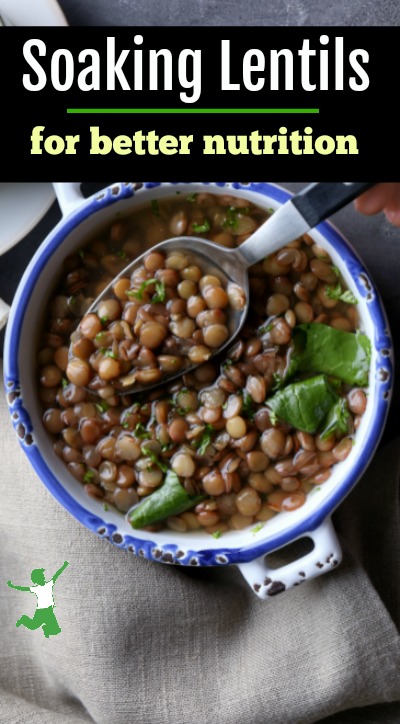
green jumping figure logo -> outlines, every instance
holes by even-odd
[[[39,569],[34,569],[31,574],[31,579],[34,585],[32,586],[22,586],[14,585],[10,580],[6,584],[11,588],[22,591],[28,591],[34,593],[37,598],[37,608],[32,618],[26,615],[22,615],[16,623],[16,628],[22,625],[31,630],[35,630],[41,627],[46,638],[50,636],[59,634],[61,630],[54,612],[54,605],[53,591],[54,583],[69,564],[66,560],[49,581],[46,581],[43,568]]]

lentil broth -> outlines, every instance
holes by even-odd
[[[67,376],[70,337],[86,318],[88,333],[75,336],[74,356],[87,362],[105,346],[104,340],[113,330],[101,323],[100,315],[88,322],[86,312],[96,297],[128,263],[157,243],[176,235],[200,235],[231,248],[244,242],[269,214],[243,198],[200,193],[158,200],[109,225],[102,234],[91,239],[79,252],[67,258],[54,294],[48,302],[38,356],[38,382],[45,429],[53,436],[55,452],[90,496],[126,514],[144,498],[150,502],[163,487],[167,471],[178,476],[180,509],[164,506],[162,520],[149,517],[146,529],[156,531],[164,527],[181,532],[202,528],[217,538],[229,529],[239,530],[255,524],[263,524],[280,512],[300,508],[313,488],[329,479],[333,466],[351,454],[353,436],[367,405],[365,390],[345,383],[336,388],[341,404],[346,406],[345,426],[329,434],[303,432],[274,417],[265,402],[278,389],[290,362],[292,334],[299,325],[318,323],[352,334],[359,328],[356,302],[346,288],[326,251],[306,235],[250,268],[250,311],[245,325],[232,348],[161,388],[133,396],[118,394],[107,375]],[[203,308],[204,297],[191,286],[179,295],[175,269],[162,268],[170,306],[189,321],[214,310]],[[209,324],[199,325],[184,338],[172,333],[177,350],[183,341],[189,351],[205,345],[204,331],[219,324],[214,316]],[[135,323],[137,307],[125,294],[130,280],[119,292],[114,289],[122,319],[129,327]],[[198,270],[183,266],[179,283],[186,281],[198,284]],[[141,369],[151,368],[152,351],[143,340]],[[154,270],[147,269],[138,283],[148,280]],[[149,304],[145,312],[151,316],[159,310]]]

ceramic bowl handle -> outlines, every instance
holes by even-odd
[[[342,556],[342,551],[330,518],[327,518],[320,527],[307,533],[303,537],[311,538],[314,544],[312,551],[290,563],[274,569],[268,567],[264,555],[249,562],[243,563],[238,566],[242,574],[253,590],[260,598],[265,599],[331,570],[340,563]]]
[[[80,206],[84,200],[84,197],[81,191],[81,182],[69,182],[67,183],[53,183],[53,185],[57,198],[63,217],[67,216],[70,213],[76,208]]]

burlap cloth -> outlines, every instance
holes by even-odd
[[[377,455],[368,472],[336,514],[335,523],[344,547],[344,560],[339,569],[265,602],[257,599],[236,568],[187,570],[148,562],[113,547],[86,530],[53,499],[31,469],[12,430],[1,389],[0,422],[1,543],[0,556],[1,627],[0,632],[1,723],[79,724],[87,721],[107,724],[304,724],[327,719],[330,723],[400,723],[400,637],[396,627],[400,622],[400,548],[398,492],[399,468],[399,443],[391,443]],[[14,627],[21,614],[33,615],[36,601],[32,594],[8,589],[6,581],[28,586],[31,569],[43,566],[52,575],[67,559],[70,564],[55,586],[56,614],[63,632],[47,640],[41,631]]]

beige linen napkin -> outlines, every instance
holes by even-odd
[[[0,586],[1,612],[0,647],[0,721],[9,724],[79,724],[92,721],[101,724],[302,724],[324,720],[337,724],[399,723],[400,715],[400,638],[396,626],[400,621],[400,548],[398,500],[399,442],[390,444],[377,456],[369,471],[334,517],[344,545],[344,560],[339,569],[265,602],[257,598],[234,567],[214,569],[183,569],[152,563],[122,551],[101,540],[80,525],[50,495],[29,466],[13,432],[1,390],[0,415],[0,461],[1,515]],[[62,632],[46,640],[41,630],[31,631],[14,625],[21,614],[33,615],[35,604],[32,594],[8,589],[6,581],[28,586],[30,570],[40,567],[54,573],[66,559],[70,563],[55,586],[56,613]]]

